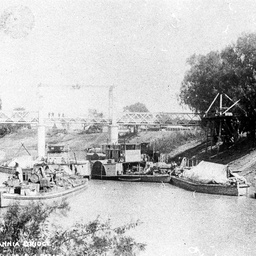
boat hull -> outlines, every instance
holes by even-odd
[[[0,166],[0,173],[4,173],[12,175],[16,174],[15,173],[15,168],[13,167],[4,166]],[[23,172],[31,172],[32,168],[23,168],[23,170],[22,168]]]
[[[165,183],[169,183],[171,178],[170,175],[164,175],[166,174],[160,175],[156,174],[154,175],[120,175],[119,180],[129,181],[130,180],[134,180],[138,179],[138,181],[145,182],[156,182],[160,183],[164,182]]]
[[[164,182],[165,183],[169,183],[171,179],[170,175],[118,175],[114,176],[102,175],[94,175],[93,174],[92,179],[112,180],[124,181],[131,182],[155,182],[160,183]]]
[[[6,207],[13,203],[17,202],[21,204],[22,205],[24,205],[30,202],[45,202],[49,203],[60,199],[66,199],[64,198],[70,197],[84,190],[88,187],[88,180],[87,178],[84,182],[71,188],[65,189],[59,191],[51,192],[43,194],[35,195],[27,195],[29,196],[24,195],[14,194],[12,193],[0,192],[0,207]]]
[[[123,163],[103,163],[99,161],[96,161],[93,165],[92,169],[91,178],[94,179],[111,180],[128,181],[132,182],[136,181],[143,182],[148,182],[169,183],[171,178],[169,174],[155,174],[149,175],[137,173],[138,174],[121,174],[123,170]]]
[[[105,175],[92,175],[91,178],[92,179],[107,180],[118,180],[118,176],[114,175],[113,176],[109,175],[111,176]]]
[[[247,185],[241,185],[237,186],[237,185],[232,186],[228,186],[219,184],[208,184],[196,183],[189,180],[186,180],[182,178],[174,176],[172,176],[171,179],[171,184],[176,186],[187,190],[192,191],[203,193],[214,194],[224,195],[235,196],[246,195],[249,186]]]

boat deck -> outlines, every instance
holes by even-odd
[[[69,188],[65,187],[59,187],[56,189],[49,192],[43,192],[37,193],[33,195],[22,195],[14,193],[9,193],[4,191],[0,192],[0,199],[1,197],[0,203],[0,207],[5,207],[12,203],[17,202],[22,203],[20,204],[27,203],[33,201],[39,201],[44,200],[42,201],[53,199],[61,199],[74,194],[82,190],[87,188],[88,184],[88,179],[85,179],[84,181],[79,184],[72,186],[74,187],[70,186]]]
[[[206,184],[194,182],[190,180],[175,176],[171,176],[171,184],[175,185],[176,186],[187,190],[192,191],[203,193],[214,194],[227,195],[234,196],[245,195],[249,186],[250,185],[243,184],[239,185],[239,184],[235,185],[217,184]]]

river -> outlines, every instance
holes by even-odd
[[[138,241],[147,243],[147,250],[141,255],[154,256],[172,256],[198,255],[203,256],[213,255],[217,256],[232,255],[255,255],[256,251],[256,223],[255,218],[256,208],[255,199],[247,197],[234,197],[194,193],[180,189],[169,184],[147,183],[135,183],[112,181],[103,181],[91,180],[88,189],[81,194],[70,200],[71,210],[68,218],[79,221],[82,219],[85,221],[95,219],[98,214],[104,219],[111,218],[113,225],[120,225],[132,221],[141,220],[143,224],[135,228],[131,233]]]
[[[87,222],[94,219],[99,215],[105,220],[110,218],[114,226],[138,220],[144,222],[128,234],[132,236],[139,242],[143,242],[147,244],[146,251],[140,254],[144,256],[183,256],[189,255],[200,256],[228,256],[232,255],[245,256],[256,255],[256,223],[255,218],[256,208],[255,199],[247,197],[235,197],[203,194],[186,191],[168,184],[127,182],[91,180],[87,190],[69,199],[71,210],[68,216],[58,220],[64,225],[70,225],[76,221],[82,221]]]

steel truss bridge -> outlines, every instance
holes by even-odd
[[[144,112],[123,112],[117,114],[116,120],[117,124],[125,126],[133,126],[138,125],[142,126],[159,125],[164,126],[168,125],[181,126],[179,125],[188,126],[196,126],[200,125],[201,118],[200,118],[199,114],[191,113],[170,113],[160,112],[156,113]],[[6,112],[0,111],[0,124],[39,124],[39,112],[16,111],[10,112]],[[55,123],[70,124],[82,124],[86,125],[95,124],[99,124],[108,125],[113,122],[108,118],[91,116],[85,117],[79,117],[75,118],[67,117],[54,117],[50,117],[44,118],[44,125],[50,125]]]

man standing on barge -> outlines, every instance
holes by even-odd
[[[22,184],[23,181],[23,174],[22,169],[16,161],[15,168],[15,176],[19,179]]]

